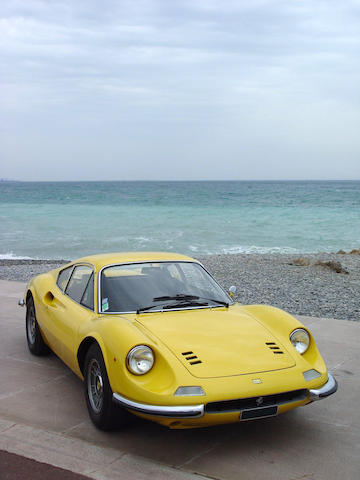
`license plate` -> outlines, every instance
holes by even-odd
[[[240,420],[248,420],[252,419],[268,417],[277,415],[278,410],[278,406],[271,406],[269,407],[265,407],[253,409],[245,410],[242,411],[240,415]]]

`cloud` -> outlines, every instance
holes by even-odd
[[[102,152],[108,168],[113,168],[116,178],[170,178],[175,170],[170,162],[179,161],[184,169],[176,168],[176,174],[183,178],[225,178],[220,159],[225,156],[233,175],[255,178],[270,174],[278,178],[295,176],[305,178],[326,171],[328,175],[339,175],[338,168],[332,168],[329,162],[343,161],[344,177],[359,176],[360,141],[353,126],[359,123],[359,96],[360,74],[358,55],[360,39],[358,31],[359,2],[262,0],[234,1],[201,0],[193,1],[63,1],[3,0],[0,21],[1,88],[3,95],[0,116],[4,171],[0,176],[18,177],[23,171],[34,178],[52,178],[44,167],[50,156],[55,163],[64,155],[74,159],[65,173],[59,170],[57,178],[80,178],[84,171]],[[289,157],[295,153],[303,168],[289,166]],[[116,160],[120,155],[128,160],[128,167],[117,168]],[[96,163],[86,172],[98,179],[99,174]],[[137,173],[131,164],[135,158],[139,167]]]

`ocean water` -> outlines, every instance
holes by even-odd
[[[278,181],[128,182],[2,182],[0,184],[0,258],[11,258],[70,259],[93,253],[136,250],[151,250],[174,251],[191,255],[226,253],[293,253],[332,252],[342,249],[360,248],[360,181]]]

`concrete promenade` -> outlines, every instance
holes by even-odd
[[[329,319],[301,317],[302,322],[310,328],[329,369],[339,381],[339,391],[331,397],[277,417],[225,426],[188,430],[169,430],[155,424],[138,419],[129,427],[122,431],[106,433],[97,430],[89,420],[83,395],[82,383],[55,355],[39,358],[32,356],[27,349],[24,324],[25,310],[17,306],[18,299],[23,296],[24,283],[0,281],[0,449],[40,461],[97,479],[143,480],[152,477],[158,479],[200,480],[204,478],[231,480],[253,480],[257,479],[276,480],[358,480],[360,476],[360,416],[359,412],[360,386],[360,323]]]

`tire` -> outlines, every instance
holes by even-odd
[[[96,427],[102,430],[115,430],[129,423],[131,415],[122,407],[114,403],[112,398],[113,394],[108,378],[105,364],[101,350],[97,343],[93,343],[86,354],[84,368],[84,392],[89,415],[92,421]]]
[[[40,329],[37,321],[36,316],[34,301],[32,296],[30,296],[27,302],[26,307],[26,335],[28,347],[31,353],[37,356],[42,356],[48,354],[50,351],[49,347],[47,346],[42,337]]]

